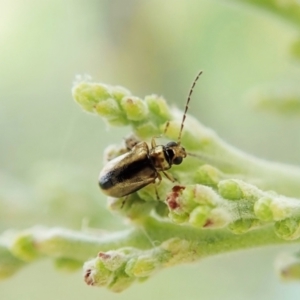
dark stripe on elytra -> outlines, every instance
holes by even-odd
[[[142,158],[144,159],[134,161],[125,165],[120,166],[119,168],[115,168],[113,171],[109,172],[104,176],[100,178],[99,183],[100,187],[104,190],[108,189],[112,187],[116,184],[120,182],[123,182],[132,178],[136,177],[137,174],[146,168],[152,168],[155,172],[155,169],[152,164],[150,159],[147,157]]]

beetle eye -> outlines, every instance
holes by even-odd
[[[178,165],[182,163],[183,159],[182,157],[177,157],[173,160],[173,164]]]

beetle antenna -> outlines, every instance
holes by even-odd
[[[202,69],[197,75],[193,82],[193,83],[190,89],[186,103],[186,104],[182,120],[181,125],[181,126],[178,138],[178,145],[180,145],[181,141],[181,137],[184,126],[184,123],[186,118],[186,114],[188,110],[189,106],[188,106],[191,99],[192,94],[195,86],[200,76],[203,72]]]

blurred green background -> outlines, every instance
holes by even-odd
[[[71,87],[76,75],[90,74],[95,81],[125,86],[138,96],[154,93],[163,95],[168,101],[182,108],[191,84],[198,70],[203,68],[204,74],[197,85],[189,111],[231,144],[245,151],[267,159],[296,164],[300,162],[299,120],[254,111],[247,105],[246,96],[252,88],[271,84],[284,86],[285,82],[300,82],[300,64],[289,55],[291,44],[297,36],[296,30],[270,14],[246,5],[238,5],[238,1],[181,0],[165,1],[118,0],[76,1],[0,0],[0,112],[1,144],[0,151],[1,193],[14,201],[8,214],[0,205],[1,231],[9,227],[22,228],[37,224],[66,226],[79,229],[83,218],[90,219],[92,225],[108,229],[122,228],[120,219],[112,216],[104,210],[106,198],[98,189],[97,180],[104,148],[111,143],[118,143],[129,131],[123,128],[109,129],[99,118],[82,112],[71,98]],[[274,273],[273,262],[280,251],[293,251],[291,247],[259,249],[212,258],[197,263],[166,270],[142,284],[137,284],[118,296],[103,289],[86,287],[79,272],[69,275],[56,272],[49,261],[41,261],[25,268],[15,276],[0,283],[0,299],[145,299],[300,299],[299,285],[281,283]],[[20,218],[17,211],[28,208],[28,217]],[[46,217],[50,210],[58,212],[56,219]]]

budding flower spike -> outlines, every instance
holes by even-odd
[[[175,264],[191,261],[210,255],[251,247],[292,242],[298,242],[300,235],[300,170],[294,167],[265,161],[246,154],[225,143],[215,133],[187,114],[190,100],[196,83],[202,72],[201,70],[196,77],[189,92],[183,114],[174,109],[170,109],[163,98],[155,95],[146,96],[145,100],[132,96],[128,92],[118,99],[114,97],[113,87],[107,87],[103,94],[108,96],[92,100],[98,108],[100,102],[104,111],[108,111],[113,98],[119,111],[113,117],[91,108],[92,104],[88,105],[88,111],[98,114],[112,125],[130,124],[135,134],[124,140],[126,145],[120,148],[110,147],[105,154],[108,161],[100,173],[99,182],[102,192],[109,196],[109,208],[130,219],[138,231],[150,244],[145,248],[133,247],[124,257],[122,247],[118,250],[124,259],[119,271],[109,271],[109,279],[102,280],[101,277],[108,273],[98,266],[105,264],[104,260],[109,260],[112,254],[102,255],[95,260],[88,262],[86,266],[86,279],[88,284],[105,286],[113,290],[125,288],[139,277],[129,269],[136,264],[128,262],[137,260],[134,256],[148,258],[139,270],[146,277],[160,269],[171,261]],[[85,95],[87,88],[78,84],[73,91],[75,101],[85,103],[81,97],[89,98]],[[174,240],[179,247],[180,257],[176,251],[166,252],[165,244],[174,244]],[[162,136],[175,141],[162,145],[156,145],[156,138]],[[124,274],[118,280],[116,276],[120,273]],[[119,282],[121,286],[114,286],[115,282]],[[93,89],[93,84],[87,89]],[[150,146],[145,142],[150,140]]]
[[[133,133],[125,139],[123,145],[119,146],[110,145],[104,153],[105,162],[99,177],[99,200],[102,194],[108,196],[108,208],[128,221],[130,227],[121,231],[111,232],[93,230],[75,231],[59,228],[34,227],[23,231],[11,231],[0,236],[0,277],[5,278],[11,276],[28,263],[46,257],[52,258],[57,268],[66,271],[73,271],[83,266],[85,282],[91,286],[105,287],[114,292],[121,292],[136,282],[143,282],[164,268],[184,263],[191,263],[206,257],[238,250],[274,245],[300,243],[300,168],[266,161],[244,153],[223,141],[214,131],[206,127],[187,113],[195,85],[202,72],[198,72],[189,92],[183,113],[175,108],[170,108],[163,97],[155,95],[147,96],[143,99],[133,95],[125,88],[96,83],[86,80],[78,81],[73,89],[73,98],[87,112],[99,116],[112,126],[131,126]],[[291,260],[281,262],[278,272],[283,279],[299,280],[299,254]],[[72,188],[83,183],[72,180]],[[166,139],[166,142],[158,143],[157,139]]]
[[[130,194],[137,191],[151,183],[155,184],[157,180],[162,181],[161,171],[171,182],[175,181],[166,171],[170,169],[174,165],[179,165],[187,155],[186,151],[181,145],[181,137],[188,108],[192,93],[196,83],[203,71],[200,71],[193,83],[188,96],[182,120],[177,142],[169,142],[165,145],[156,145],[155,137],[151,139],[151,145],[150,149],[146,142],[136,142],[128,152],[113,159],[107,163],[100,173],[99,178],[99,185],[102,191],[109,196],[119,198]],[[167,131],[168,123],[167,123],[165,131]]]

